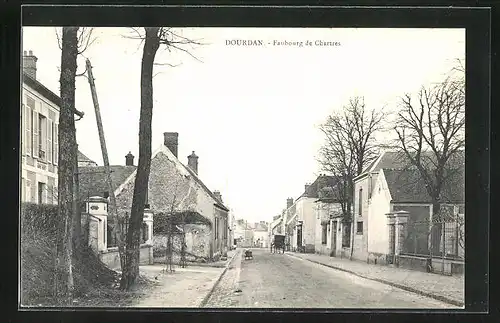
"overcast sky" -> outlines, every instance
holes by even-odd
[[[244,218],[249,221],[270,220],[285,207],[287,197],[297,198],[304,191],[304,184],[313,181],[320,172],[316,159],[323,139],[317,127],[333,111],[342,107],[351,96],[363,95],[368,107],[394,109],[400,96],[407,92],[416,92],[421,85],[439,81],[457,59],[465,57],[465,29],[406,29],[220,28],[185,28],[176,31],[187,37],[201,41],[205,45],[188,48],[200,61],[184,53],[160,49],[155,62],[179,65],[175,67],[156,66],[154,79],[153,150],[163,143],[163,131],[179,132],[179,159],[187,165],[187,156],[194,150],[199,157],[199,176],[211,190],[220,190],[225,203],[233,210],[236,218]],[[125,165],[125,155],[130,151],[138,157],[138,131],[140,100],[140,71],[142,47],[139,41],[123,37],[133,35],[130,28],[95,28],[93,35],[98,38],[84,54],[92,63],[109,156],[111,164]],[[37,80],[59,95],[59,69],[61,56],[54,27],[24,27],[23,32],[23,50],[32,50],[37,58]],[[102,166],[102,158],[91,95],[87,79],[79,77],[76,86],[76,107],[86,114],[77,124],[77,138],[80,150]],[[234,39],[262,40],[265,46],[227,46],[225,41]],[[273,41],[304,42],[303,46],[274,46]],[[340,46],[315,46],[316,39],[325,42],[340,42]],[[84,60],[79,58],[79,71],[84,71]],[[304,45],[308,39],[313,46]]]

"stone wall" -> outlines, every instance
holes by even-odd
[[[186,259],[189,261],[210,261],[211,229],[207,225],[197,224],[187,224],[183,227],[186,233],[185,239],[186,247]],[[153,243],[155,258],[165,258],[168,238],[167,235],[161,235],[157,234],[153,236]],[[180,259],[181,241],[181,235],[174,235],[172,238],[174,251],[173,260]]]
[[[100,260],[109,268],[115,270],[119,270],[121,269],[119,253],[118,252],[118,247],[109,248],[105,251],[100,252],[98,255]],[[149,265],[154,263],[153,254],[153,245],[142,244],[140,248],[139,263],[141,265]]]

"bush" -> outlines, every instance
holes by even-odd
[[[58,205],[41,205],[26,203],[21,206],[21,305],[32,305],[44,301],[52,303],[54,283],[54,276],[56,272],[56,255],[58,216]],[[75,296],[82,296],[88,293],[102,295],[112,293],[112,286],[118,282],[118,274],[104,265],[90,247],[85,246],[73,251],[73,276],[75,288]]]

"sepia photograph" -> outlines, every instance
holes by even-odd
[[[465,198],[466,28],[277,28],[203,27],[74,27],[23,26],[21,31],[20,184],[20,239],[19,308],[172,308],[465,309]]]

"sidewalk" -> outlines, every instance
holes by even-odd
[[[235,254],[235,251],[228,252],[228,259],[224,263],[223,268],[204,266],[187,265],[186,269],[174,264],[174,272],[165,272],[166,264],[159,264],[140,266],[140,271],[142,275],[155,282],[155,286],[146,292],[146,297],[142,297],[134,302],[130,307],[158,307],[162,308],[175,307],[200,307],[211,293],[225,271],[230,261]]]
[[[380,282],[415,293],[459,306],[464,306],[464,294],[465,284],[463,275],[451,276],[445,276],[437,274],[416,271],[380,265],[375,265],[364,263],[360,261],[336,258],[323,255],[286,252],[287,255],[306,260],[356,275],[360,277]]]

